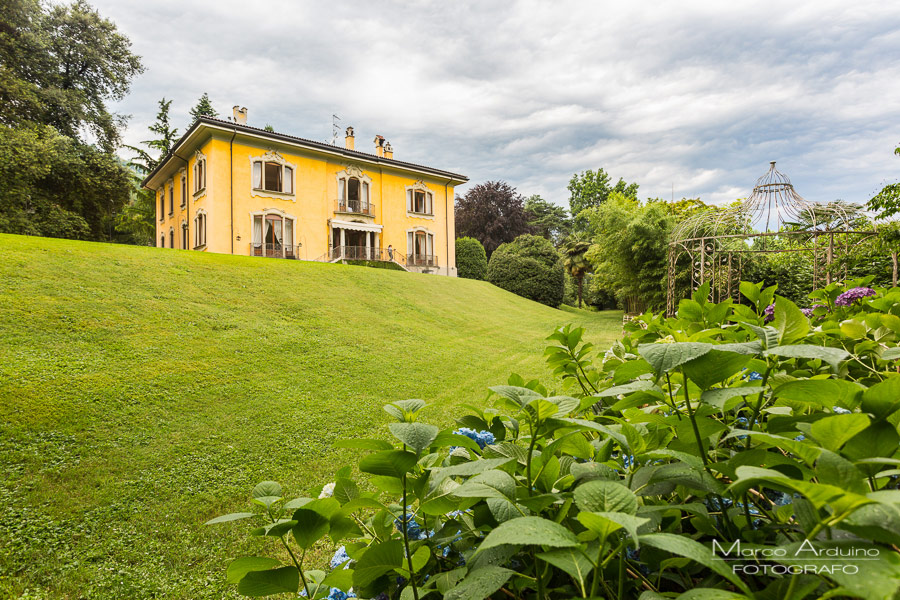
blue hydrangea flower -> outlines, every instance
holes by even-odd
[[[875,290],[867,287],[855,287],[839,295],[835,301],[835,305],[840,306],[849,306],[854,303],[854,302],[863,298],[876,295]]]
[[[330,592],[327,598],[329,600],[346,600],[349,598],[357,598],[356,594],[352,591],[348,592],[344,592],[337,588],[330,588]]]
[[[805,435],[801,434],[794,438],[795,441],[801,441],[805,440]]]
[[[483,449],[487,445],[492,444],[496,441],[494,435],[489,431],[484,430],[475,432],[475,430],[468,428],[463,428],[454,431],[454,433],[468,437],[474,441]]]
[[[406,520],[409,524],[406,528],[408,538],[414,540],[423,540],[428,538],[429,534],[416,522],[411,514],[406,514]],[[404,522],[402,516],[394,521],[395,527],[402,533],[404,530]]]
[[[763,376],[759,373],[755,371],[753,371],[748,374],[747,379],[749,381],[759,381],[763,379]]]
[[[836,414],[850,414],[852,411],[849,410],[838,406],[833,406],[832,411]]]
[[[349,564],[350,558],[346,551],[345,545],[341,545],[336,551],[331,559],[330,564],[331,569],[335,569],[343,564],[345,569],[349,568]]]

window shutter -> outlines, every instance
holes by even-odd
[[[206,180],[206,160],[202,160],[201,163],[202,186],[202,188],[205,188]]]
[[[338,198],[342,203],[345,199],[345,179],[342,178],[338,180]]]
[[[407,239],[407,255],[411,255],[414,254],[414,232],[408,232]]]
[[[429,214],[433,214],[433,196],[431,192],[427,192],[429,193],[426,193],[426,201],[427,199],[426,208],[426,213]]]
[[[291,194],[293,193],[293,168],[285,166],[284,169],[284,192]]]
[[[409,212],[413,212],[413,200],[414,194],[413,190],[407,190],[407,211]]]

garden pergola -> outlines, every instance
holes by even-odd
[[[841,202],[821,203],[807,201],[795,191],[788,177],[778,171],[773,160],[768,172],[759,178],[749,197],[739,203],[723,209],[710,208],[677,224],[670,239],[668,251],[667,315],[674,315],[679,301],[678,279],[686,267],[690,274],[690,288],[694,291],[705,283],[710,282],[710,300],[718,303],[730,297],[736,302],[740,301],[739,286],[745,261],[751,256],[768,253],[804,252],[812,254],[812,278],[809,291],[831,282],[834,274],[842,269],[845,276],[850,248],[877,233],[874,229],[856,229],[854,225],[863,212],[860,206]],[[792,244],[775,243],[789,238]]]

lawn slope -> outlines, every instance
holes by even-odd
[[[520,298],[483,282],[356,267],[0,235],[0,597],[55,598],[224,598],[235,594],[224,582],[224,565],[239,552],[267,553],[259,540],[246,541],[245,526],[202,527],[210,516],[243,509],[250,487],[261,479],[277,479],[294,496],[328,481],[330,473],[353,458],[346,450],[332,449],[334,439],[356,436],[383,436],[383,403],[418,397],[430,402],[422,419],[445,426],[459,403],[483,403],[487,386],[505,382],[511,372],[550,381],[541,354],[551,329],[567,322],[584,324],[593,342],[606,348],[620,331],[621,314],[555,310]]]

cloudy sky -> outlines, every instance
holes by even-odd
[[[122,0],[93,0],[93,4],[131,38],[147,69],[115,110],[132,116],[125,140],[132,144],[144,138],[161,96],[173,99],[172,112],[183,133],[190,107],[207,91],[222,116],[230,115],[233,104],[249,107],[249,125],[330,142],[332,113],[357,130],[357,149],[369,150],[377,133],[391,141],[397,158],[467,174],[472,184],[488,180],[505,179],[526,195],[535,194],[567,206],[566,184],[574,172],[602,167],[615,178],[640,183],[640,197],[693,197],[718,203],[746,196],[771,159],[791,178],[800,194],[810,200],[864,202],[885,183],[900,178],[900,159],[891,152],[900,142],[900,3],[827,1],[803,2],[433,2],[265,2],[225,0],[157,0],[140,3]]]

